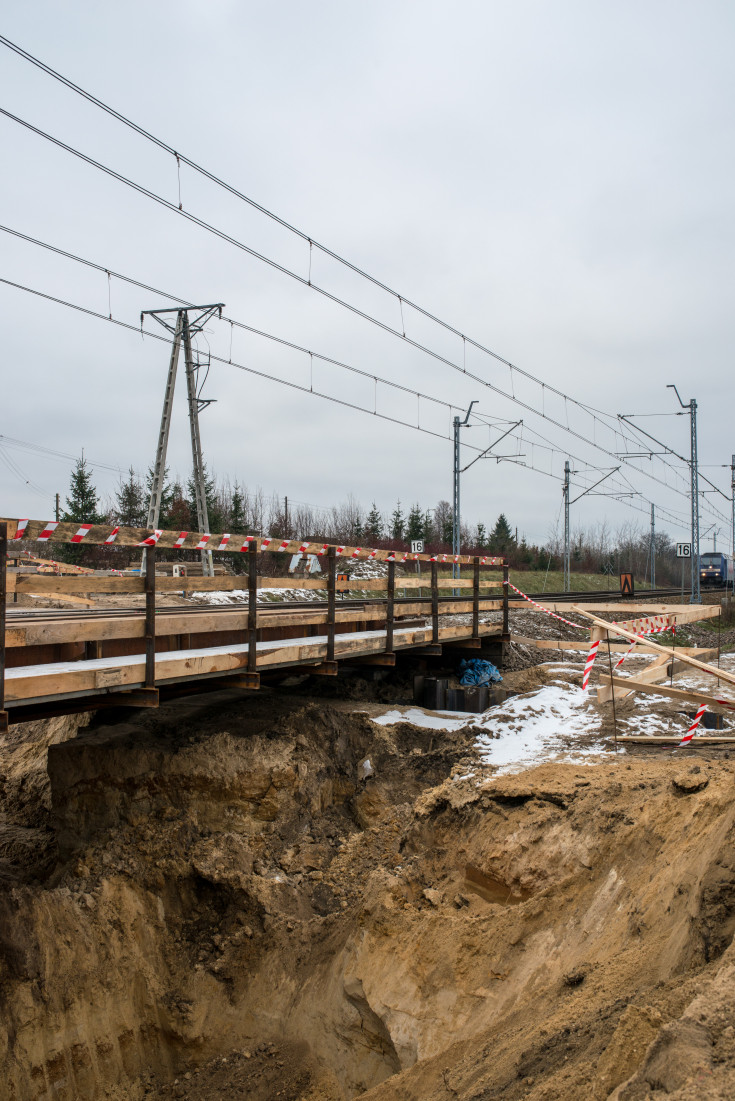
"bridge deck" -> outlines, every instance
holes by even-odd
[[[108,695],[121,689],[132,689],[144,686],[146,661],[144,653],[76,661],[17,666],[6,670],[5,705],[12,710],[13,705],[44,702],[84,695]],[[157,653],[155,659],[155,684],[161,685],[242,672],[246,669],[249,646],[245,643]],[[327,659],[328,635],[264,640],[256,643],[256,667],[258,672],[296,666],[311,667],[319,665]],[[385,652],[386,634],[383,629],[336,635],[334,642],[334,661],[355,661]],[[393,651],[421,647],[432,642],[432,629],[430,625],[425,627],[395,627],[393,635]],[[472,633],[470,626],[442,626],[438,633],[440,642],[456,642],[469,639]],[[501,627],[497,625],[479,625],[480,637],[500,636]]]

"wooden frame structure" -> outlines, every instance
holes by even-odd
[[[299,665],[311,674],[336,675],[339,662],[392,665],[399,649],[423,656],[441,655],[443,646],[477,649],[487,639],[508,640],[507,585],[481,578],[481,564],[508,573],[503,559],[461,556],[472,568],[472,579],[438,578],[438,563],[453,556],[409,555],[403,552],[319,545],[317,553],[326,554],[326,578],[261,577],[258,572],[264,552],[311,553],[316,544],[238,537],[233,548],[229,536],[208,536],[219,548],[246,554],[246,575],[178,578],[156,576],[157,548],[184,549],[188,533],[141,532],[136,529],[113,529],[126,545],[147,545],[144,576],[97,574],[69,577],[6,573],[6,556],[0,566],[2,582],[10,592],[81,600],[84,593],[136,594],[145,596],[145,611],[80,608],[62,612],[13,613],[0,636],[0,714],[6,723],[41,716],[111,706],[158,706],[160,690],[208,682],[204,687],[259,688],[261,675]],[[81,541],[99,544],[110,542],[109,526],[45,525],[31,521],[0,522],[0,540],[10,525],[16,540],[40,535],[52,542]],[[247,589],[248,602],[238,607],[156,608],[156,596],[184,590],[188,593]],[[346,556],[387,561],[387,577],[340,581],[340,589],[364,594],[358,605],[347,607],[337,600],[337,559]],[[271,588],[317,590],[326,598],[308,608],[295,610],[258,602],[258,591]],[[427,582],[419,577],[396,578],[396,561],[429,560],[431,568],[430,597],[423,597]],[[451,612],[471,612],[471,626],[440,625],[439,616]],[[503,611],[503,625],[480,625],[480,611]],[[458,588],[468,590],[466,600],[439,596]],[[397,602],[396,588],[417,594]],[[483,598],[483,591],[501,588],[500,597]],[[194,533],[189,540],[197,549],[203,538]],[[430,626],[415,618],[430,615]]]

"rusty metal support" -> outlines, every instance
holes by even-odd
[[[392,653],[393,649],[394,615],[395,587],[395,561],[390,561],[388,565],[387,588],[386,634],[386,653]]]
[[[439,602],[438,595],[438,565],[436,561],[431,561],[431,604],[432,626],[432,641],[437,644],[439,640],[439,619],[438,606]]]
[[[305,671],[311,675],[326,676],[338,676],[338,662],[328,660],[315,665],[305,667]]]
[[[501,642],[510,642],[509,621],[509,568],[507,564],[503,566],[503,595],[502,599],[503,603],[502,614],[502,627]]]
[[[260,687],[260,673],[241,672],[237,674],[223,678],[223,686],[238,688],[246,690],[258,690]]]
[[[145,679],[144,683],[146,688],[155,688],[155,663],[156,641],[155,607],[156,585],[155,579],[156,563],[156,546],[147,548],[144,579],[145,603]]]
[[[256,673],[257,663],[257,608],[258,546],[257,541],[253,540],[249,546],[248,555],[248,671],[251,675]]]
[[[336,607],[336,547],[330,545],[328,549],[327,564],[327,592],[328,596],[327,619],[327,653],[326,657],[327,663],[333,663],[335,658],[335,629]]]
[[[0,734],[8,731],[8,715],[5,709],[5,662],[6,628],[7,571],[7,523],[3,522],[0,526],[0,657]]]
[[[472,638],[475,639],[479,638],[479,611],[480,589],[480,561],[479,557],[473,557],[473,600],[472,623]]]

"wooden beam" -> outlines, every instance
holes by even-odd
[[[431,643],[430,644],[418,646],[411,651],[418,656],[442,656],[442,643],[437,644]]]
[[[443,644],[451,648],[466,649],[480,649],[482,646],[482,639],[478,637],[472,637],[465,639],[451,640]]]
[[[665,680],[669,675],[667,662],[668,658],[659,654],[654,662],[638,675],[638,680],[645,683],[654,684]],[[633,692],[626,689],[626,681],[623,677],[623,688],[609,686],[609,676],[606,685],[601,685],[597,690],[597,702],[601,704],[610,701],[614,695],[616,699],[628,697]],[[604,659],[604,653],[600,653],[599,657]]]
[[[323,555],[329,546],[320,542],[304,544],[297,540],[279,543],[275,540],[229,534],[225,553],[230,554],[246,551],[249,544],[255,542],[258,550],[291,555],[298,553]],[[84,537],[85,546],[105,544],[113,537],[116,546],[139,546],[153,534],[151,530],[121,526],[112,527],[110,523],[92,526]],[[222,543],[222,534],[193,532],[186,533],[182,544],[177,530],[159,532],[156,544],[159,549],[195,549],[202,546],[202,540],[206,541],[206,548],[217,553]],[[392,556],[404,555],[403,551],[388,549],[372,549],[368,547],[340,546],[338,556],[350,559],[359,558],[386,561]],[[29,540],[37,540],[49,525],[47,521],[27,520],[19,535],[17,518],[7,518],[8,535],[12,540],[16,537]],[[78,524],[61,521],[50,535],[50,543],[69,543],[78,530]],[[488,556],[483,566],[488,570],[502,566],[502,557]],[[431,557],[428,553],[412,554],[410,560],[430,561]],[[459,556],[460,563],[469,564],[473,560],[468,556]],[[409,556],[405,555],[402,560],[407,561]]]
[[[622,735],[618,734],[617,741],[623,743],[657,746],[678,746],[684,732],[680,734],[673,734],[669,737],[665,736],[644,736]],[[704,746],[727,745],[735,746],[735,737],[730,736],[720,737],[709,735],[695,735],[686,748],[696,748],[698,744]]]
[[[735,700],[729,700],[689,689],[676,688],[663,684],[653,684],[643,681],[639,678],[621,678],[613,676],[612,681],[613,686],[625,687],[629,693],[640,693],[660,696],[698,704],[705,704],[713,708],[719,707],[728,710],[735,710]],[[609,686],[610,682],[610,676],[604,673],[599,680]]]
[[[692,667],[699,669],[728,683],[735,684],[735,675],[681,653],[681,647],[678,654],[676,648],[669,648],[661,646],[648,639],[645,644],[649,650],[671,657],[675,660],[679,660]],[[619,635],[627,638],[631,641],[638,641],[637,636],[582,609],[574,604],[570,610],[586,618],[609,631],[611,635]]]

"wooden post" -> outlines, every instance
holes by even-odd
[[[3,522],[0,526],[0,555],[1,559],[0,566],[0,734],[8,731],[8,717],[5,707],[4,693],[5,689],[5,657],[6,623],[7,573],[7,523]]]
[[[146,647],[145,688],[155,688],[155,662],[156,640],[155,605],[156,584],[155,580],[156,558],[156,546],[147,548],[144,582],[145,592],[145,643]]]
[[[328,549],[327,564],[328,569],[327,580],[328,587],[327,630],[327,655],[326,659],[329,663],[334,661],[335,639],[336,595],[336,547],[330,545]]]
[[[508,565],[503,565],[503,609],[501,642],[510,642],[509,621],[509,569]]]
[[[395,581],[395,561],[389,561],[388,566],[387,589],[386,637],[386,653],[392,653],[393,649],[394,613]]]
[[[472,638],[475,639],[479,638],[479,610],[480,588],[480,561],[479,557],[474,557],[473,562],[473,600],[472,623]]]
[[[254,539],[249,545],[248,554],[248,670],[251,674],[256,672],[257,664],[257,597],[258,591],[257,587],[258,545]]]
[[[438,591],[438,563],[435,561],[431,561],[431,588],[432,642],[437,643],[439,639]]]

